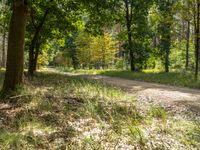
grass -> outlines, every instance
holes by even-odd
[[[152,70],[145,70],[142,72],[134,72],[134,73],[130,71],[114,70],[79,70],[75,71],[71,71],[75,73],[90,74],[97,74],[109,76],[113,77],[117,77],[127,79],[141,81],[156,83],[181,87],[187,87],[191,88],[200,89],[200,78],[196,81],[193,74],[186,72],[173,72],[167,73],[155,71],[154,73]]]
[[[127,95],[120,89],[101,83],[92,80],[82,79],[75,77],[69,77],[63,74],[46,72],[40,72],[31,80],[26,80],[21,96],[15,98],[11,97],[6,99],[7,103],[0,101],[0,149],[6,150],[11,149],[21,150],[22,149],[65,149],[74,150],[78,149],[82,150],[125,149],[168,149],[176,147],[193,148],[198,148],[199,144],[199,126],[192,121],[181,122],[181,120],[175,120],[174,117],[167,113],[165,109],[161,107],[151,106],[143,112],[137,108],[136,99]],[[1,71],[0,81],[2,86],[3,76]],[[167,139],[163,141],[164,137]]]

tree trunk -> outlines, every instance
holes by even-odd
[[[5,26],[4,26],[2,40],[3,40],[2,43],[3,41],[2,46],[2,67],[5,68],[6,68],[6,37]]]
[[[77,62],[75,56],[72,56],[72,64],[75,71],[77,68]]]
[[[24,53],[24,45],[25,35],[27,16],[27,0],[14,0],[13,3],[13,10],[11,19],[10,23],[9,32],[8,44],[7,61],[6,69],[5,78],[2,91],[3,93],[4,94],[9,91],[15,90],[17,86],[21,85],[23,82],[23,73]]]
[[[170,51],[167,47],[166,51],[165,60],[165,72],[168,73],[169,71],[169,55]]]
[[[200,0],[198,0],[197,3],[197,14],[196,23],[197,21],[196,28],[196,32],[195,30],[196,34],[196,37],[195,35],[196,41],[195,51],[196,53],[196,58],[195,62],[196,60],[195,75],[195,79],[197,80],[198,79],[199,67],[199,54],[200,42],[199,44],[200,37],[198,36],[200,36],[199,32],[200,30],[199,25],[200,27],[200,20],[199,22],[200,16]]]
[[[125,2],[126,12],[126,25],[127,29],[128,43],[129,56],[130,58],[131,71],[135,71],[134,58],[132,46],[132,35],[131,31],[132,17],[132,6],[133,5],[129,6],[129,2],[127,1],[123,1]]]
[[[2,63],[2,50],[0,48],[0,69],[1,71]]]
[[[28,70],[28,74],[29,76],[33,76],[36,70],[35,71],[34,65],[35,61],[34,63],[35,55],[35,50],[36,44],[38,40],[39,36],[39,34],[43,26],[47,16],[49,12],[49,10],[48,8],[45,12],[43,17],[41,21],[37,27],[35,27],[35,33],[33,39],[32,39],[29,51],[29,59]]]
[[[130,32],[128,36],[129,46],[129,51],[130,59],[131,71],[135,71],[134,59],[132,45],[132,41],[131,34]]]
[[[171,35],[170,33],[171,29],[171,25],[169,24],[164,24],[163,28],[163,31],[166,31],[164,32],[163,33],[161,41],[161,48],[163,53],[164,51],[164,62],[165,72],[168,73],[169,71],[170,59],[169,61],[170,57],[169,59],[170,54],[171,40]]]
[[[35,55],[33,63],[33,71],[36,72],[37,71],[37,67],[38,57],[40,50],[40,44],[37,40],[36,46]]]
[[[38,39],[40,30],[42,29],[38,28],[37,28],[34,35],[33,39],[32,39],[29,51],[29,59],[28,70],[28,74],[29,76],[33,76],[36,70],[35,70],[34,66],[35,62],[34,63],[35,59],[35,48],[37,44]]]
[[[29,51],[29,57],[28,70],[28,75],[33,76],[34,72],[34,63],[33,65],[34,61],[34,53],[35,45],[34,47],[35,43],[34,41],[36,40],[32,40]]]
[[[162,23],[160,26],[159,32],[161,33],[162,37],[161,36],[160,46],[160,50],[162,57],[162,59],[165,71],[167,73],[169,72],[170,58],[169,59],[170,55],[171,41],[171,23]]]
[[[189,62],[189,50],[190,36],[190,21],[188,21],[187,24],[187,33],[186,46],[186,70],[188,70]]]

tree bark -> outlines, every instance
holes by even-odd
[[[196,34],[196,37],[195,35],[196,41],[195,51],[196,55],[196,59],[195,62],[196,60],[195,73],[195,79],[197,80],[198,79],[199,69],[199,54],[200,42],[199,44],[200,40],[200,33],[199,35],[200,27],[199,29],[200,23],[200,19],[199,21],[200,17],[200,0],[198,0],[197,3],[197,11],[196,26],[196,32],[195,30]]]
[[[23,74],[24,54],[24,46],[25,34],[27,18],[27,0],[14,0],[13,3],[13,9],[12,16],[10,21],[9,34],[8,42],[7,61],[6,70],[4,83],[3,86],[2,93],[4,93],[4,94],[9,91],[15,90],[17,86],[21,85],[23,82]]]
[[[34,37],[31,42],[30,48],[29,51],[29,59],[28,70],[28,74],[29,76],[33,76],[34,74],[34,65],[35,51],[34,53],[35,49],[35,46],[38,39],[39,34],[39,30],[36,30]]]
[[[37,70],[37,65],[38,57],[40,50],[40,45],[39,41],[37,41],[35,51],[35,55],[33,63],[33,71],[36,72]]]
[[[166,49],[165,62],[165,72],[168,73],[169,71],[169,58],[170,50],[168,49]]]
[[[76,56],[72,56],[72,63],[74,70],[77,70],[78,67],[76,66],[78,66],[77,61],[75,57]]]
[[[129,1],[124,0],[125,5],[126,9],[126,25],[127,29],[128,43],[129,55],[130,59],[131,71],[135,71],[134,58],[132,46],[132,37],[131,28],[132,20],[132,4],[130,4],[129,3]],[[130,5],[131,5],[130,7],[129,5]]]
[[[3,41],[2,46],[2,67],[5,68],[6,68],[6,35],[5,26],[4,26],[2,40],[3,40],[2,43]]]
[[[187,21],[187,35],[186,39],[187,37],[186,42],[186,70],[188,70],[189,62],[189,50],[190,36],[190,21]]]
[[[164,54],[163,58],[164,68],[166,73],[170,72],[169,71],[170,60],[169,55],[170,57],[171,40],[171,36],[170,32],[171,30],[171,26],[168,22],[167,24],[163,24],[161,29],[164,30],[160,32],[162,32],[161,45],[160,43],[161,47],[160,48],[162,53]]]
[[[128,36],[129,48],[130,62],[131,67],[131,71],[135,71],[134,58],[132,46],[132,39],[130,34],[132,33],[129,33]]]
[[[165,47],[165,72],[168,73],[169,71],[170,59],[170,55],[171,41],[171,32],[170,34],[171,29],[171,25],[169,24],[170,23],[166,24],[165,28],[167,29],[165,30],[166,32],[164,36],[164,37],[165,45],[164,43]]]

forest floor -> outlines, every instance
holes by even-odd
[[[200,144],[200,123],[199,106],[195,104],[196,108],[191,106],[199,101],[194,98],[198,98],[198,90],[182,89],[154,84],[96,75],[84,75],[60,72],[56,70],[47,70],[37,73],[35,77],[31,79],[25,78],[25,84],[23,88],[19,88],[20,94],[14,95],[0,100],[0,149],[4,150],[11,149],[26,149],[30,150],[39,149],[83,150],[172,150],[199,150]],[[0,72],[0,85],[2,85],[4,72]],[[184,106],[175,103],[183,100],[185,98]],[[185,107],[186,102],[188,103]]]

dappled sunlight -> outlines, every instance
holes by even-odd
[[[184,143],[192,138],[192,131],[198,132],[197,128],[193,121],[189,121],[185,120],[185,125],[177,118],[176,123],[180,122],[180,125],[176,126],[173,121],[177,116],[172,116],[168,114],[168,110],[158,104],[154,105],[151,103],[143,103],[139,104],[136,98],[125,93],[123,89],[120,89],[112,85],[89,79],[85,79],[77,77],[64,75],[60,73],[52,72],[39,72],[35,78],[26,82],[25,88],[22,88],[22,95],[13,97],[13,101],[17,101],[17,103],[0,103],[0,112],[0,129],[1,133],[0,138],[1,148],[5,149],[9,149],[13,147],[18,147],[18,149],[24,149],[28,148],[35,149],[83,149],[83,148],[90,149],[127,149],[154,149],[160,147],[165,148],[169,148],[176,146],[176,148],[183,147],[191,148],[197,145],[198,136],[190,144]],[[191,129],[185,135],[180,134],[188,127]],[[141,86],[136,86],[141,90]]]
[[[37,122],[27,122],[29,123],[25,123],[28,125],[24,125],[19,128],[19,131],[20,129],[22,135],[28,135],[36,137],[39,136],[46,136],[56,131],[55,130],[55,129],[50,127],[50,126],[45,127],[44,124]]]

